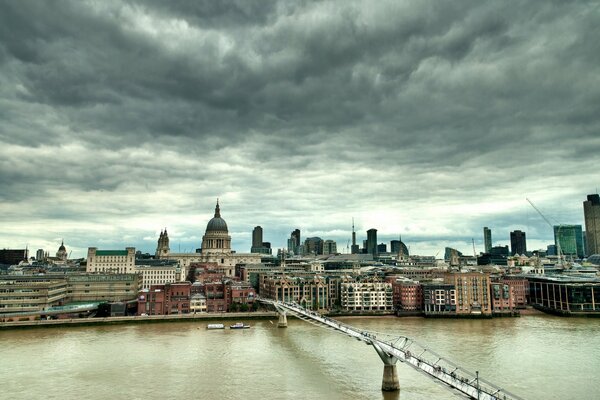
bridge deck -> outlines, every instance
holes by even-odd
[[[407,337],[390,335],[383,333],[362,330],[303,308],[296,304],[280,302],[261,298],[261,302],[271,304],[281,312],[288,312],[306,321],[328,327],[361,341],[379,348],[390,357],[394,357],[438,382],[444,383],[448,386],[473,399],[488,400],[521,400],[523,399],[479,377],[475,374],[442,357]]]

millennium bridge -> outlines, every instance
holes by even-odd
[[[398,391],[400,387],[395,362],[400,361],[422,373],[435,381],[446,385],[471,399],[486,400],[519,400],[523,399],[479,377],[478,372],[473,373],[446,359],[416,342],[408,337],[363,330],[322,315],[316,312],[303,308],[297,304],[258,298],[260,302],[273,306],[279,314],[278,327],[287,327],[287,314],[292,315],[307,322],[332,330],[363,342],[373,347],[383,362],[384,366],[382,385],[382,391]]]

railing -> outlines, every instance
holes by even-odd
[[[437,381],[443,382],[450,387],[473,399],[484,400],[522,400],[522,398],[507,391],[484,379],[480,378],[478,372],[473,373],[446,359],[423,346],[411,338],[366,330],[362,330],[303,308],[296,304],[282,302],[260,298],[259,301],[272,305],[278,309],[290,312],[301,319],[317,325],[330,327],[339,332],[372,345],[378,347],[388,355],[394,357]]]

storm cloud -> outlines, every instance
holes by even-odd
[[[529,197],[553,222],[583,224],[582,202],[587,194],[597,192],[600,135],[600,6],[594,2],[379,1],[375,2],[221,1],[0,1],[0,247],[56,250],[62,238],[75,256],[84,256],[86,247],[119,248],[130,245],[153,253],[159,230],[168,227],[173,250],[192,251],[197,248],[218,197],[237,251],[249,251],[252,227],[260,224],[273,247],[284,247],[292,229],[301,228],[303,237],[317,236],[338,241],[338,249],[345,252],[353,217],[360,241],[368,228],[378,228],[380,242],[402,237],[413,253],[434,254],[447,245],[471,252],[471,237],[482,251],[482,226],[492,227],[494,243],[507,244],[510,229],[526,230],[530,250],[552,242],[552,231],[525,199]]]

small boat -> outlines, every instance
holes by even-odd
[[[216,329],[223,329],[225,328],[224,324],[208,324],[207,327],[207,329],[211,330]]]
[[[241,322],[239,322],[232,325],[231,324],[230,329],[246,329],[250,328],[250,325],[247,325]]]

